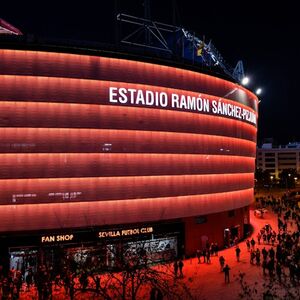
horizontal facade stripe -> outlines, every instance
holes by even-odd
[[[0,127],[38,127],[45,128],[49,127],[64,128],[87,128],[110,129],[120,129],[139,130],[160,131],[179,132],[208,134],[233,137],[249,140],[256,141],[256,128],[250,124],[240,121],[216,116],[191,113],[180,111],[159,110],[147,108],[127,107],[119,106],[60,103],[28,102],[22,102],[2,101],[0,104]]]
[[[125,130],[108,130],[86,129],[36,128],[0,128],[0,153],[26,153],[35,152],[40,153],[44,152],[48,153],[75,152],[92,152],[135,153],[171,153],[231,155],[255,157],[256,153],[256,143],[254,142],[228,137],[196,134],[180,133],[139,131]]]
[[[131,83],[107,81],[63,78],[28,76],[16,76],[0,75],[0,100],[9,101],[21,101],[53,102],[76,103],[111,105],[109,91],[110,87],[141,90],[145,93],[147,90],[160,93],[167,93],[169,101],[167,106],[163,110],[182,111],[188,111],[186,110],[172,107],[171,100],[173,93],[197,98],[199,96],[205,99],[218,101],[220,99],[223,103],[236,104],[234,101],[204,94],[200,94],[188,91],[171,88],[162,88],[158,86],[153,86]],[[115,104],[115,106],[146,107],[146,106],[128,102],[124,104]],[[253,109],[239,102],[238,106],[242,109],[246,109],[257,115]],[[192,113],[214,115],[212,111],[208,112],[200,112],[196,110]],[[161,107],[152,105],[147,107],[159,109]],[[226,116],[226,118],[233,119],[237,119],[234,117]]]
[[[143,222],[160,221],[164,219],[172,219],[207,214],[236,209],[250,205],[253,200],[253,188],[242,190],[222,193],[174,197],[145,199],[110,201],[105,201],[61,203],[18,205],[2,205],[0,208],[0,231],[5,232],[33,230],[41,229],[91,227],[104,225],[123,224],[127,224],[139,222]]]
[[[23,204],[36,203],[59,202],[98,201],[147,198],[166,197],[171,197],[226,192],[251,188],[253,185],[254,178],[253,173],[244,173],[240,174],[229,174],[195,175],[151,176],[109,177],[70,178],[40,179],[4,179],[0,180],[0,204]]]
[[[145,154],[97,153],[61,153],[57,154],[53,153],[48,153],[44,154],[38,153],[31,153],[29,154],[0,154],[0,179],[25,178],[88,177],[130,176],[159,175],[216,174],[245,173],[254,172],[254,158],[250,158],[237,156],[213,155],[153,154]]]
[[[214,95],[218,97],[226,97],[244,104],[257,110],[258,101],[256,96],[252,93],[244,88],[234,83],[215,77],[197,72],[166,66],[123,59],[82,55],[60,53],[36,51],[29,51],[0,49],[0,59],[1,63],[0,74],[46,76],[57,77],[81,78],[114,81],[120,81],[175,88]]]

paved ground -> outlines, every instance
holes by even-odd
[[[219,252],[219,256],[222,255],[225,257],[225,264],[227,263],[231,267],[230,276],[230,283],[225,285],[224,273],[220,271],[219,257],[215,256],[211,257],[211,264],[202,263],[198,264],[198,258],[188,259],[184,261],[184,278],[179,280],[184,280],[190,288],[195,299],[205,299],[209,300],[220,299],[225,300],[229,299],[231,300],[238,299],[238,295],[241,290],[240,285],[237,279],[239,272],[243,272],[246,273],[246,281],[250,283],[258,282],[262,282],[264,278],[261,266],[251,265],[250,262],[250,255],[247,249],[245,241],[244,241],[239,244],[240,249],[241,249],[240,262],[236,262],[235,247],[230,248]],[[277,232],[277,216],[270,212],[265,214],[264,218],[258,218],[253,215],[253,209],[250,211],[251,223],[254,229],[252,236],[256,239],[257,232],[267,223],[271,225]],[[21,299],[36,299],[33,293],[22,293]],[[66,299],[63,292],[54,292],[53,299]],[[257,247],[261,249],[265,246],[267,250],[272,246],[266,245],[261,245]],[[81,299],[94,299],[91,297],[82,295]],[[149,299],[148,297],[142,298],[145,299]]]
[[[230,248],[219,252],[219,256],[223,255],[225,259],[225,264],[227,263],[231,269],[230,274],[230,278],[231,282],[229,284],[225,284],[224,273],[220,271],[220,267],[218,257],[213,256],[211,264],[206,264],[204,263],[198,264],[198,259],[186,260],[185,263],[184,273],[186,278],[192,278],[191,287],[193,295],[197,295],[195,299],[220,299],[224,300],[229,299],[229,300],[238,299],[238,295],[240,291],[240,285],[237,279],[239,272],[243,272],[246,273],[246,281],[249,282],[262,281],[264,277],[262,273],[262,267],[250,264],[250,254],[247,250],[246,243],[242,241],[239,245],[241,251],[240,258],[240,262],[236,262],[235,247]],[[257,245],[256,234],[267,222],[277,231],[277,216],[271,213],[266,214],[263,219],[254,217],[252,209],[251,211],[251,223],[254,228],[253,236],[256,241],[256,247]],[[271,247],[267,245],[259,245],[260,250],[265,246],[267,250]]]

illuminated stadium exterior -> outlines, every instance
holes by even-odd
[[[181,67],[130,59],[120,55],[98,52],[55,51],[5,48],[0,50],[0,233],[3,253],[18,253],[30,248],[32,252],[45,248],[77,246],[96,247],[104,240],[114,243],[141,239],[164,240],[170,243],[176,254],[192,255],[207,242],[217,242],[220,246],[228,246],[235,237],[242,238],[249,223],[249,206],[253,199],[254,172],[256,148],[257,98],[253,93],[234,82]]]

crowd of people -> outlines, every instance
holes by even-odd
[[[197,249],[196,254],[196,255],[198,259],[198,264],[202,263],[201,262],[201,257],[203,257],[203,263],[207,263],[207,264],[211,263],[211,256],[218,256],[219,248],[218,244],[216,243],[211,243],[207,242],[206,245],[206,246],[203,250]]]
[[[292,283],[299,284],[300,282],[300,210],[298,202],[284,195],[281,197],[276,198],[272,196],[259,198],[257,202],[262,206],[266,206],[273,210],[277,215],[278,228],[276,230],[272,228],[270,224],[266,224],[257,234],[257,244],[272,245],[268,251],[265,247],[261,250],[263,274],[267,274],[266,271],[267,269],[270,276],[277,276],[279,281],[288,277]],[[250,261],[253,265],[256,259],[256,265],[260,265],[260,251],[258,248],[254,251],[255,242],[253,238],[250,242],[246,240],[248,252],[250,248],[249,244],[253,245],[250,251]]]
[[[0,299],[19,299],[21,292],[30,292],[34,288],[37,292],[38,299],[42,300],[51,299],[53,291],[64,288],[66,295],[70,295],[70,299],[74,299],[75,285],[75,275],[68,272],[64,272],[60,275],[55,275],[52,268],[48,268],[44,265],[40,265],[35,273],[30,267],[24,275],[18,270],[11,269],[7,277],[1,272],[2,268],[0,268]],[[83,273],[79,279],[79,283],[83,289],[87,286],[86,281]]]

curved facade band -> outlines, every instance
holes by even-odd
[[[48,77],[77,78],[103,80],[119,82],[137,83],[142,84],[175,88],[222,97],[226,96],[228,98],[240,102],[257,110],[257,99],[254,94],[242,87],[238,86],[238,90],[232,94],[233,90],[237,88],[236,84],[216,77],[201,73],[181,69],[167,66],[130,60],[107,57],[62,53],[5,49],[0,49],[0,55],[1,65],[0,74],[9,75],[28,75]]]
[[[138,176],[170,175],[209,174],[220,174],[253,173],[253,157],[236,156],[199,154],[182,154],[116,153],[47,153],[11,153],[0,155],[1,175],[1,179],[52,178],[58,177],[65,178],[87,177]]]
[[[203,227],[198,226],[195,217],[219,218],[223,226],[231,227],[237,225],[242,227],[249,222],[249,205],[253,199],[254,165],[256,150],[257,99],[253,93],[238,85],[220,78],[193,71],[155,64],[109,57],[25,50],[0,49],[0,231],[33,231],[63,228],[80,228],[89,226],[86,215],[93,226],[110,226],[148,222],[167,222],[176,220],[184,225],[187,252],[192,251],[194,247],[191,233],[201,235]],[[214,238],[222,243],[224,227]],[[233,218],[227,220],[227,213],[235,210]],[[23,219],[30,219],[26,227]]]
[[[129,130],[140,130],[191,133],[211,134],[216,135],[239,138],[255,142],[256,132],[256,127],[244,122],[218,116],[188,113],[183,111],[179,114],[175,112],[167,110],[162,114],[158,113],[156,109],[136,107],[129,107],[106,105],[97,105],[66,103],[10,101],[0,101],[0,116],[2,127],[65,128],[79,128]],[[24,118],[24,112],[26,112],[26,118]],[[12,114],[15,117],[11,118]]]

